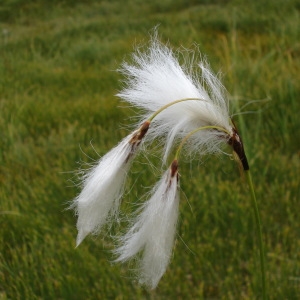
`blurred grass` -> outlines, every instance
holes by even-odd
[[[160,23],[159,32],[163,40],[176,47],[182,45],[187,48],[197,43],[216,71],[222,70],[224,83],[231,95],[233,112],[250,112],[234,117],[245,141],[260,207],[266,245],[269,292],[270,299],[300,299],[300,263],[299,259],[300,239],[298,210],[300,174],[299,121],[300,70],[299,13],[300,6],[298,1],[213,1],[154,0],[148,3],[140,0],[119,1],[45,1],[3,0],[0,5],[0,185],[0,224],[0,299],[259,299],[260,279],[255,224],[247,188],[240,176],[237,166],[225,157],[208,157],[204,163],[183,163],[181,169],[182,199],[177,241],[172,262],[156,290],[150,292],[138,286],[131,278],[130,267],[110,264],[112,243],[109,236],[96,239],[88,238],[78,249],[74,249],[76,233],[75,219],[70,211],[64,211],[67,202],[77,195],[78,189],[72,185],[72,171],[78,168],[78,161],[90,162],[105,153],[128,133],[123,127],[130,124],[131,112],[114,96],[121,87],[121,78],[115,70],[132,51],[134,46],[147,41],[152,28]],[[134,164],[123,206],[126,211],[156,182],[158,174],[144,165],[148,161],[141,156],[139,162]]]

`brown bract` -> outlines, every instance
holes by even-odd
[[[244,171],[249,170],[249,166],[246,155],[245,153],[243,144],[241,138],[238,133],[236,128],[233,128],[233,134],[228,141],[228,144],[233,147],[233,149],[239,158],[242,164]]]
[[[127,157],[125,161],[126,164],[130,158],[131,157],[133,156],[136,151],[137,148],[140,144],[143,138],[146,134],[148,130],[150,125],[150,121],[145,121],[141,126],[133,135],[129,142],[130,145],[131,143],[131,150]]]

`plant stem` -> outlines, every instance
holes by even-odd
[[[267,300],[266,284],[266,280],[265,259],[265,254],[262,233],[262,228],[261,223],[258,206],[254,189],[251,175],[250,170],[246,170],[245,172],[246,174],[249,187],[251,195],[253,206],[255,217],[257,228],[257,232],[259,239],[260,260],[261,270],[262,289],[263,295],[263,300]]]
[[[150,122],[161,112],[167,108],[175,104],[186,101],[192,101],[190,100],[197,101],[201,101],[208,102],[207,100],[199,98],[184,98],[182,99],[176,100],[165,105],[153,113],[148,120]]]
[[[226,134],[226,135],[230,135],[230,133],[225,129],[219,126],[211,125],[207,125],[209,126],[203,126],[195,129],[187,134],[183,139],[177,149],[175,155],[175,159],[178,159],[182,148],[186,141],[194,134],[202,130],[207,130],[212,129],[217,130]]]

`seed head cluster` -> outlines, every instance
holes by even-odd
[[[175,52],[167,46],[162,44],[155,35],[150,42],[150,46],[143,50],[139,49],[133,54],[131,63],[124,62],[119,71],[125,76],[125,87],[117,94],[121,99],[143,111],[135,130],[122,140],[119,144],[100,159],[82,178],[82,189],[80,193],[73,201],[71,205],[77,216],[77,247],[88,234],[99,234],[104,225],[113,221],[118,214],[127,176],[132,163],[139,151],[146,151],[151,143],[158,140],[163,149],[161,160],[167,166],[160,179],[154,186],[143,204],[129,222],[128,230],[124,235],[117,238],[118,247],[113,251],[117,256],[116,262],[123,262],[133,259],[137,260],[137,276],[140,283],[145,285],[152,289],[156,287],[159,281],[165,272],[171,258],[176,232],[179,210],[180,195],[179,188],[179,162],[181,149],[186,149],[185,153],[196,153],[200,159],[203,154],[222,152],[221,144],[229,144],[239,157],[245,169],[249,168],[241,139],[234,125],[229,116],[227,94],[225,89],[219,80],[211,71],[206,61],[202,59],[196,64],[193,59],[185,59],[184,65],[179,63],[182,52]],[[167,163],[175,147],[176,153],[169,167]]]

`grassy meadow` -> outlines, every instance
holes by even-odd
[[[76,220],[72,211],[65,210],[68,204],[79,192],[74,173],[80,166],[97,160],[128,134],[134,112],[114,95],[122,88],[122,76],[115,71],[124,60],[128,60],[136,45],[147,43],[152,29],[157,25],[161,39],[173,47],[198,48],[210,61],[212,69],[223,73],[223,82],[230,94],[232,111],[234,118],[243,138],[252,173],[262,221],[267,263],[268,299],[289,300],[300,299],[300,219],[299,214],[300,180],[300,4],[298,0],[235,1],[225,0],[161,0],[147,1],[137,0],[87,1],[53,0],[2,0],[0,4],[0,300],[13,299],[256,299],[261,299],[260,267],[256,226],[247,185],[236,163],[227,156],[210,156],[202,160],[182,161],[180,169],[182,190],[177,238],[171,263],[156,290],[149,291],[135,283],[131,270],[135,266],[114,264],[111,252],[114,247],[110,234],[104,232],[99,238],[89,237],[75,250]],[[161,163],[154,153],[147,158],[142,155],[136,160],[131,171],[122,206],[122,212],[129,212],[157,180]],[[147,166],[148,158],[155,167]],[[113,228],[114,235],[121,228]]]

